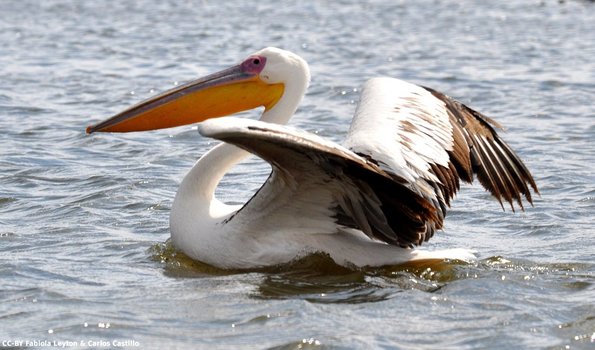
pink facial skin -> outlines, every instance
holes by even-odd
[[[242,72],[254,74],[258,74],[263,70],[266,63],[266,57],[256,55],[248,57],[245,61],[243,61],[240,66],[242,71]]]

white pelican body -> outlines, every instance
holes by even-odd
[[[329,254],[334,261],[341,265],[376,266],[402,263],[414,260],[441,259],[470,260],[473,256],[468,251],[461,249],[434,251],[404,248],[371,239],[360,231],[338,225],[333,218],[333,213],[327,206],[333,202],[333,192],[337,188],[289,183],[267,182],[255,197],[244,207],[227,205],[216,199],[214,193],[217,184],[227,170],[216,166],[222,164],[235,164],[249,153],[224,143],[217,146],[202,157],[184,178],[176,195],[171,212],[170,224],[173,245],[194,259],[219,267],[232,268],[268,266],[286,263],[311,253],[322,252]],[[299,135],[297,131],[262,122],[230,117],[206,121],[199,126],[200,132],[205,135],[231,131],[228,126],[232,125],[241,133],[252,127],[259,127],[267,130],[292,131]],[[214,180],[209,188],[195,186],[203,178]],[[327,142],[325,143],[355,157],[360,157],[341,146]],[[304,138],[310,137],[324,143],[322,139],[303,133]]]
[[[239,65],[194,81],[141,103],[87,130],[124,132],[156,129],[202,121],[198,129],[202,135],[224,141],[200,158],[181,183],[172,207],[170,222],[172,241],[175,247],[194,259],[222,268],[252,268],[282,264],[311,253],[324,252],[339,264],[349,266],[382,266],[429,259],[472,259],[472,254],[462,249],[431,251],[412,248],[428,240],[442,226],[447,207],[459,187],[459,178],[470,183],[475,173],[484,186],[500,201],[517,202],[522,208],[521,193],[531,203],[530,186],[537,192],[532,176],[518,157],[499,137],[491,125],[498,126],[494,121],[436,91],[392,78],[370,79],[361,90],[360,102],[343,146],[309,133],[284,126],[295,112],[309,83],[309,70],[305,61],[295,54],[275,48],[266,48],[250,56]],[[214,197],[217,185],[226,172],[252,152],[271,164],[273,172],[256,194],[244,206],[228,206]],[[259,106],[266,107],[260,121],[228,117],[219,117]]]

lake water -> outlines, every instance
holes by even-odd
[[[6,1],[0,3],[0,347],[74,346],[100,348],[127,346],[132,348],[419,349],[594,349],[595,343],[595,3],[586,1],[391,1],[263,1]],[[401,78],[441,90],[503,123],[504,136],[532,170],[542,194],[526,212],[504,211],[479,185],[464,186],[447,217],[445,229],[424,246],[429,249],[462,247],[477,250],[478,262],[354,271],[339,268],[323,257],[313,256],[295,264],[264,271],[230,272],[195,263],[174,252],[168,244],[170,207],[181,177],[214,142],[200,137],[193,126],[144,133],[84,135],[85,127],[175,84],[227,67],[264,46],[277,46],[296,52],[310,62],[313,77],[310,90],[291,124],[341,142],[354,110],[361,84],[370,77],[384,75]],[[234,204],[248,199],[266,177],[269,167],[254,158],[237,167],[222,183],[218,196]],[[257,111],[245,116],[256,119]]]

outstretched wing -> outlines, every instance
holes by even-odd
[[[388,173],[375,164],[339,145],[325,140],[315,135],[285,126],[246,119],[229,117],[209,120],[199,124],[199,132],[204,136],[215,138],[242,148],[262,158],[272,165],[272,173],[266,183],[236,215],[245,215],[245,220],[257,220],[275,217],[279,226],[287,225],[299,215],[300,224],[308,225],[313,221],[322,228],[321,219],[331,224],[333,228],[342,227],[357,228],[370,237],[395,245],[406,246],[416,243],[421,232],[427,232],[428,227],[439,220],[439,214],[430,201],[411,190],[407,181],[398,175]]]
[[[481,184],[495,196],[502,206],[504,201],[508,202],[514,211],[514,200],[523,210],[522,195],[532,204],[529,186],[538,194],[538,189],[528,169],[510,147],[499,136],[493,127],[500,127],[496,122],[459,102],[437,91],[392,78],[376,78],[367,82],[362,90],[360,101],[345,143],[346,147],[387,171],[406,180],[410,189],[432,202],[439,211],[440,219],[412,243],[419,244],[429,239],[436,229],[441,228],[444,216],[452,198],[459,188],[459,179],[472,183],[474,173],[479,179]]]
[[[292,211],[299,211],[300,218],[312,219],[319,226],[321,220],[340,226],[356,228],[372,238],[400,246],[418,245],[429,239],[437,229],[442,228],[447,207],[459,188],[460,180],[472,182],[475,173],[481,184],[495,196],[501,204],[506,200],[514,210],[514,201],[523,209],[522,196],[532,204],[530,187],[538,194],[534,180],[522,161],[496,133],[497,123],[451,98],[434,90],[391,78],[379,78],[368,81],[362,90],[360,102],[345,142],[345,147],[322,139],[315,135],[284,126],[237,118],[223,118],[206,121],[198,127],[201,134],[236,145],[262,158],[271,164],[273,169],[271,176],[259,191],[237,214],[249,212],[249,217],[274,214],[292,221]]]

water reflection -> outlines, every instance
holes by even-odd
[[[164,275],[175,278],[196,278],[257,272],[261,277],[253,297],[263,299],[302,299],[317,303],[361,303],[387,300],[404,291],[413,289],[431,293],[439,290],[445,284],[465,276],[458,268],[468,264],[456,261],[424,261],[380,268],[349,268],[336,264],[327,254],[312,254],[287,264],[254,270],[224,270],[190,259],[182,253],[176,251],[169,242],[155,245],[149,250],[153,260],[164,264]]]
[[[593,288],[595,282],[592,273],[593,265],[571,263],[541,264],[524,260],[510,260],[500,256],[494,256],[472,263],[466,263],[458,261],[424,261],[377,268],[348,268],[337,264],[326,254],[313,254],[287,264],[255,270],[224,270],[190,259],[182,253],[176,251],[169,241],[165,243],[155,244],[150,250],[152,259],[162,264],[166,276],[174,278],[204,278],[237,274],[254,273],[258,276],[252,298],[267,300],[299,299],[314,303],[327,304],[343,303],[354,304],[384,301],[393,298],[406,291],[419,291],[427,293],[442,293],[443,288],[455,282],[472,279],[529,284],[535,284],[534,288],[539,288],[539,275],[557,275],[556,283],[568,290],[585,291]]]

